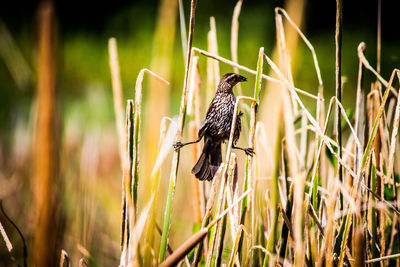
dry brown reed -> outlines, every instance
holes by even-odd
[[[59,204],[61,187],[59,177],[60,141],[60,123],[56,85],[56,34],[54,8],[50,2],[45,2],[39,7],[38,44],[38,75],[37,94],[36,117],[34,132],[34,145],[33,158],[35,159],[32,184],[34,193],[34,205],[32,209],[35,223],[35,229],[32,250],[33,260],[32,264],[38,266],[55,266],[59,255],[59,243],[61,236],[59,235],[61,212]]]

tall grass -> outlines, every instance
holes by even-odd
[[[218,55],[214,17],[210,19],[209,52],[192,46],[196,0],[192,2],[186,58],[185,80],[176,134],[177,141],[185,137],[184,126],[187,112],[189,119],[189,137],[195,140],[200,121],[200,95],[210,93],[201,91],[201,76],[198,71],[199,57],[207,56],[207,88],[217,83],[219,64],[225,64],[255,77],[254,97],[238,95],[235,107],[235,114],[243,107],[250,119],[244,121],[249,130],[248,145],[255,148],[257,154],[253,157],[247,156],[243,163],[231,150],[236,117],[232,120],[232,130],[227,145],[225,160],[214,177],[211,187],[195,184],[194,189],[194,234],[176,249],[169,242],[173,206],[182,204],[173,201],[177,181],[177,169],[181,168],[182,176],[193,178],[179,160],[179,152],[173,152],[170,182],[167,199],[156,199],[165,205],[165,210],[156,210],[156,204],[149,219],[145,220],[148,232],[156,229],[155,213],[164,213],[162,235],[160,240],[154,238],[145,244],[148,248],[141,247],[142,240],[135,240],[136,252],[134,262],[140,264],[144,254],[149,259],[145,262],[165,266],[170,266],[181,263],[193,265],[218,266],[225,264],[229,266],[282,265],[311,266],[349,265],[362,266],[367,263],[383,262],[389,265],[399,263],[399,247],[395,244],[399,238],[397,219],[399,215],[397,200],[398,171],[395,167],[397,139],[400,116],[400,101],[394,81],[399,78],[399,70],[394,70],[388,82],[370,65],[364,54],[365,44],[361,43],[357,52],[360,61],[358,75],[356,111],[354,116],[349,116],[341,101],[341,4],[338,0],[336,72],[336,95],[328,102],[324,100],[323,81],[314,47],[284,9],[278,7],[275,11],[279,64],[276,64],[260,47],[256,69],[240,65],[237,58],[238,18],[241,6],[241,1],[236,5],[232,26],[232,61]],[[310,91],[297,88],[292,73],[292,61],[287,44],[283,20],[296,31],[312,53],[318,87]],[[278,129],[268,129],[266,124],[258,121],[257,110],[263,103],[260,97],[263,87],[262,79],[278,85],[282,100]],[[364,78],[366,69],[376,76],[379,89],[368,96]],[[273,150],[265,139],[267,130],[277,131],[278,137]],[[270,176],[261,176],[264,162],[272,162],[273,167]],[[316,107],[315,116],[303,102],[304,97],[312,98]],[[273,78],[263,73],[264,60],[278,78]],[[172,141],[162,137],[159,146],[159,157],[164,154],[163,143]],[[193,160],[198,155],[200,146],[192,146]],[[244,100],[251,100],[251,107],[238,104]],[[238,165],[244,166],[244,176],[238,173]],[[140,109],[135,107],[135,116],[140,116]],[[361,106],[369,106],[371,113]],[[157,171],[163,163],[157,162]],[[165,134],[165,124],[160,131]],[[387,108],[388,99],[393,103]],[[239,189],[244,193],[239,198]],[[334,106],[337,111],[332,117]],[[205,198],[206,204],[199,201]]]
[[[163,0],[153,51],[158,51],[152,61],[155,71],[144,68],[137,75],[134,94],[129,95],[125,108],[125,122],[122,90],[116,39],[109,39],[109,53],[119,154],[122,168],[122,202],[121,209],[120,266],[268,266],[400,266],[399,156],[400,151],[398,134],[400,117],[400,70],[394,69],[388,80],[381,75],[380,12],[378,18],[377,69],[369,63],[366,53],[366,44],[362,42],[354,52],[360,61],[353,73],[358,76],[354,105],[344,106],[342,99],[345,95],[342,89],[342,0],[337,1],[335,72],[330,74],[336,79],[335,95],[325,99],[324,82],[320,69],[317,50],[284,8],[275,8],[276,43],[275,56],[269,56],[262,46],[256,51],[248,51],[248,56],[254,58],[255,66],[242,66],[238,57],[239,22],[242,0],[238,1],[233,13],[231,29],[231,60],[219,55],[216,20],[211,16],[206,50],[193,46],[197,0],[191,0],[188,33],[186,28],[183,2]],[[65,250],[55,253],[57,243],[53,218],[59,211],[56,206],[59,163],[59,127],[53,56],[54,47],[51,6],[45,6],[39,18],[39,68],[37,114],[35,133],[35,179],[32,183],[35,189],[36,230],[33,240],[33,260],[37,266],[47,266],[55,262],[54,255],[60,255],[59,266],[71,266],[71,260]],[[210,100],[222,74],[221,69],[232,68],[234,72],[241,72],[252,82],[238,86],[234,114],[245,111],[241,141],[257,152],[253,157],[233,153],[232,148],[237,116],[233,116],[229,138],[226,143],[223,161],[211,183],[196,180],[186,163],[194,164],[201,151],[201,143],[174,152],[172,145],[175,141],[195,139],[208,103],[202,104],[203,99]],[[156,88],[159,82],[166,88],[170,85],[163,77],[170,74],[172,61],[166,62],[167,69],[160,72],[163,59],[157,43],[163,43],[171,50],[174,34],[165,39],[166,26],[162,23],[175,16],[179,9],[182,47],[185,60],[185,73],[180,105],[177,119],[167,114],[168,90],[159,95]],[[315,74],[315,87],[298,88],[293,68],[293,34],[304,43],[311,53]],[[267,105],[266,84],[275,84],[277,119],[276,125],[261,119],[257,113]],[[95,263],[86,249],[85,236],[80,258],[79,267]],[[0,222],[0,234],[10,252],[14,249],[5,227]],[[94,198],[89,199],[88,184],[80,184],[88,209],[92,209]],[[83,235],[93,234],[92,218],[84,217]],[[143,108],[143,88],[150,88],[147,96],[157,100]],[[254,88],[250,96],[242,95],[246,86]],[[82,169],[97,166],[84,166],[90,150],[82,158]],[[142,83],[146,74],[153,80],[149,85]],[[207,62],[206,73],[200,72],[202,62]],[[190,180],[191,186],[182,188],[179,183],[186,184],[184,179]],[[142,123],[148,115],[156,120],[147,120],[151,127]],[[147,112],[160,102],[161,108],[153,112]],[[81,176],[95,175],[82,171]],[[182,216],[175,215],[186,207]],[[354,115],[347,110],[355,109]]]

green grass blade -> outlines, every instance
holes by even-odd
[[[160,246],[159,257],[159,261],[160,263],[164,261],[168,238],[172,209],[172,203],[175,187],[178,169],[179,161],[179,151],[175,151],[173,156],[169,188],[165,212],[164,220],[163,229]],[[194,26],[195,13],[195,9],[197,4],[197,0],[192,0],[191,5],[189,33],[187,51],[187,57],[185,71],[185,78],[182,96],[180,110],[178,125],[178,136],[180,136],[183,130],[186,112],[187,104],[187,98],[189,71],[192,55],[192,46]]]

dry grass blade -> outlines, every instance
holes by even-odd
[[[257,74],[257,72],[244,66],[238,64],[234,62],[208,52],[195,47],[193,47],[193,51],[200,54],[214,59],[236,68],[237,68],[248,73],[255,75]],[[298,88],[294,88],[295,91],[301,94],[316,100],[318,99],[318,97],[314,95],[302,90]],[[262,78],[268,81],[280,84],[284,84],[284,82],[266,75],[262,73]]]
[[[186,61],[187,42],[187,38],[186,27],[184,12],[182,1],[183,0],[178,0],[179,10],[179,20],[180,24],[181,42],[184,60]]]
[[[235,153],[232,153],[232,157],[228,173],[228,181],[226,191],[226,196],[227,204],[230,205],[233,201],[233,192],[232,187],[233,180],[237,180],[237,157]],[[235,212],[235,209],[229,212],[229,216],[231,228],[231,235],[234,240],[236,235],[237,230],[236,229],[239,222],[239,218]]]
[[[210,191],[210,194],[207,203],[205,214],[203,218],[203,227],[207,224],[211,214],[212,208],[214,204],[215,196],[216,195],[218,179],[216,178],[220,178],[223,167],[221,164],[215,175],[214,176],[215,179],[213,179],[211,187],[209,193]]]
[[[320,70],[317,58],[314,47],[313,46],[305,36],[300,29],[294,22],[283,8],[278,7],[278,8],[274,9],[276,14],[280,13],[284,15],[290,24],[298,33],[303,40],[304,42],[310,50],[311,51],[314,63],[314,65],[317,75],[318,81],[320,86],[324,85],[323,84],[320,72]]]
[[[120,158],[122,167],[123,168],[124,144],[124,132],[123,115],[124,117],[123,110],[123,99],[122,86],[121,82],[119,64],[117,46],[117,42],[115,38],[110,38],[108,42],[109,56],[109,64],[111,72],[112,84],[113,95],[114,105],[114,110],[116,123],[116,127],[118,135],[119,145]]]
[[[9,252],[11,252],[13,248],[12,244],[9,239],[1,222],[0,223],[0,233],[4,241]]]
[[[331,142],[327,136],[323,134],[323,133],[317,122],[307,109],[302,101],[301,101],[292,84],[291,84],[285,79],[283,75],[272,60],[266,55],[264,54],[265,57],[268,63],[271,67],[285,83],[285,84],[288,88],[292,96],[296,101],[299,105],[302,111],[306,115],[308,120],[310,121],[314,128],[316,133],[322,138],[325,144],[333,155],[337,158],[341,165],[354,177],[356,177],[356,175],[352,170],[338,155],[332,148],[331,146]]]
[[[223,211],[212,221],[206,226],[209,229],[225,216],[228,212],[244,199],[248,194],[252,192],[252,190],[250,189],[245,192],[239,197],[230,205]]]
[[[134,124],[133,153],[134,151],[133,158],[133,175],[132,194],[135,213],[137,209],[138,188],[139,176],[139,155],[140,133],[141,117],[142,95],[142,85],[145,72],[146,73],[163,83],[169,86],[169,82],[164,79],[150,70],[145,68],[140,71],[137,77],[135,88],[135,107],[134,120]]]
[[[376,71],[369,63],[364,54],[364,52],[366,48],[366,46],[364,42],[361,42],[358,47],[357,50],[358,52],[358,56],[360,60],[364,66],[366,68],[372,72],[385,87],[389,87],[388,86],[389,83]],[[391,86],[390,85],[390,89],[392,93],[396,96],[398,95],[397,91]]]
[[[236,265],[238,261],[238,259],[237,254],[240,240],[241,240],[243,231],[245,234],[246,232],[245,226],[241,224],[241,225],[238,226],[238,229],[235,235],[234,243],[233,246],[230,258],[228,265],[229,267],[233,267],[235,263]]]
[[[367,165],[370,155],[372,147],[373,140],[375,139],[376,134],[380,119],[384,109],[384,107],[388,98],[391,86],[392,85],[395,74],[397,74],[399,79],[400,79],[399,74],[400,71],[398,69],[394,69],[392,73],[388,84],[384,95],[380,106],[371,132],[370,137],[368,141],[367,146],[363,155],[361,169],[364,170]]]
[[[208,232],[208,228],[202,228],[194,235],[187,240],[177,249],[163,262],[159,265],[161,267],[174,266],[182,260],[195,246],[205,238]]]
[[[27,258],[28,254],[27,251],[27,247],[26,242],[24,236],[19,228],[15,223],[7,214],[4,209],[3,204],[1,198],[0,201],[0,210],[5,219],[14,227],[18,234],[21,239],[22,243],[23,253],[23,261],[24,259],[23,266],[26,267],[27,265]]]
[[[59,266],[62,267],[70,267],[70,260],[68,254],[65,250],[61,250],[60,262]]]
[[[330,180],[329,182],[328,189],[332,193],[328,195],[328,198],[326,206],[326,216],[327,220],[325,230],[325,235],[324,233],[325,238],[322,246],[320,255],[323,256],[316,262],[317,266],[325,266],[324,264],[331,266],[333,259],[333,248],[335,229],[334,215],[338,194],[338,187],[334,181]]]
[[[160,124],[161,125],[160,129],[159,148],[158,154],[152,170],[150,178],[151,177],[156,177],[162,165],[165,161],[167,157],[169,152],[172,150],[172,146],[177,132],[178,127],[175,121],[171,118],[167,117],[163,117]],[[167,130],[167,124],[166,123],[169,122],[170,124]]]
[[[311,182],[313,185],[317,175],[317,170],[318,164],[320,157],[322,149],[323,143],[321,142],[319,142],[319,144],[316,156],[315,157],[315,161],[314,163],[312,175]],[[331,99],[328,107],[328,111],[326,117],[325,124],[323,130],[323,134],[325,135],[327,130],[328,122],[331,115],[332,109],[334,103],[334,99],[332,97]],[[310,187],[309,194],[311,195],[313,189],[315,189],[313,186],[311,189]]]
[[[287,49],[284,30],[283,29],[281,16],[276,14],[277,39],[280,62],[280,70],[265,54],[265,57],[273,70],[285,84],[282,88],[281,93],[284,113],[283,114],[287,154],[288,158],[289,176],[294,177],[294,195],[293,199],[294,215],[294,221],[293,226],[295,242],[294,253],[294,262],[296,266],[304,266],[305,242],[303,241],[305,235],[303,227],[302,228],[304,217],[304,208],[303,204],[304,200],[305,177],[305,173],[300,171],[300,162],[296,144],[294,120],[293,116],[297,111],[297,104],[295,100],[295,95],[289,93],[291,88],[294,88],[292,74],[291,75],[290,56]]]
[[[193,117],[193,115],[196,116],[195,112],[197,112],[198,107],[197,107],[195,102],[200,100],[195,98],[201,97],[199,93],[201,85],[201,80],[200,76],[198,72],[198,60],[199,60],[198,56],[193,56],[192,61],[189,72],[188,98],[187,103],[187,115],[189,115],[191,120]],[[194,118],[196,124],[200,124],[200,118]]]
[[[320,221],[319,222],[318,214],[317,216],[316,212],[311,204],[308,207],[308,211],[311,216],[318,227],[319,230],[322,236],[324,234],[324,230]]]
[[[238,45],[239,25],[239,17],[243,0],[239,0],[235,6],[232,18],[231,33],[231,44],[230,42],[231,48],[231,53],[232,61],[236,63],[238,63]],[[240,82],[238,85],[237,83],[238,93],[239,95],[243,95],[242,90]],[[234,71],[235,73],[239,73],[239,69],[236,67],[234,67]]]
[[[359,61],[358,75],[357,84],[356,109],[355,114],[355,130],[357,137],[363,141],[363,139],[361,139],[363,135],[362,122],[362,116],[364,112],[364,93],[362,88],[363,76],[363,65],[360,59]],[[358,172],[359,172],[360,162],[362,155],[362,149],[360,149],[356,147],[356,157],[354,161],[354,169]]]
[[[79,262],[79,267],[89,267],[89,265],[87,259],[83,258],[81,258]]]
[[[393,171],[395,150],[396,148],[398,131],[400,118],[400,93],[397,98],[397,102],[395,111],[395,115],[393,123],[393,128],[391,138],[390,148],[389,155],[389,162],[387,168],[387,176],[390,181]],[[391,180],[393,181],[394,188],[396,188],[395,185],[395,179]],[[400,77],[398,77],[399,79],[400,81]]]
[[[210,17],[210,22],[209,41],[209,49],[213,54],[218,55],[218,49],[217,36],[215,18],[214,16]],[[214,61],[212,62],[213,66],[213,72],[214,82],[215,88],[217,88],[220,78],[220,74],[219,65],[218,61]]]
[[[0,20],[0,55],[3,59],[6,66],[15,82],[20,89],[26,89],[30,86],[32,82],[33,74],[31,69],[27,63],[11,34],[2,20]]]
[[[121,262],[123,259],[126,265],[127,263],[127,259],[126,257],[128,249],[128,244],[130,235],[129,231],[130,219],[128,216],[128,207],[127,205],[128,201],[132,199],[132,194],[133,172],[132,174],[133,166],[133,146],[134,124],[134,104],[132,99],[127,101],[126,113],[125,136],[125,152],[123,160],[124,168],[123,172],[122,189],[122,196],[121,231],[120,244],[122,253],[121,258]]]
[[[226,159],[224,164],[224,168],[222,173],[222,177],[225,177],[230,161],[232,148],[233,142],[233,138],[236,125],[236,122],[237,116],[233,116],[231,126],[231,130],[227,148],[226,157]],[[237,98],[236,96],[236,101],[233,114],[238,114],[238,106],[240,101],[243,100],[248,100],[254,102],[252,103],[256,103],[256,99],[254,98],[243,96],[238,96]]]
[[[238,39],[239,21],[239,17],[243,0],[239,0],[235,6],[232,18],[231,33],[231,51],[232,61],[236,63],[238,62],[238,55],[237,51],[238,45]],[[234,69],[236,73],[238,73],[238,69],[236,66]]]
[[[153,195],[150,201],[143,209],[135,225],[131,224],[130,225],[130,235],[128,245],[128,254],[127,252],[128,260],[128,265],[124,265],[128,267],[131,263],[136,261],[138,247],[143,231],[145,227],[145,224],[149,215],[150,209],[152,205],[152,203],[154,199],[154,195]],[[128,200],[128,209],[130,205],[131,207],[132,202]]]
[[[378,262],[384,261],[385,260],[399,258],[400,256],[400,252],[399,254],[395,254],[382,257],[368,260],[365,261],[366,264]]]

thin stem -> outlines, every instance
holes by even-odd
[[[187,49],[187,57],[185,69],[185,76],[179,116],[178,125],[177,141],[179,141],[184,126],[187,104],[188,83],[189,77],[189,71],[192,55],[192,45],[194,28],[195,18],[195,11],[197,3],[197,0],[192,0],[191,5],[189,32],[188,42]],[[159,258],[160,263],[165,259],[165,255],[167,244],[168,237],[169,233],[170,223],[172,208],[172,201],[174,194],[177,177],[179,161],[179,151],[175,151],[173,155],[168,196],[165,211],[163,230],[160,247]]]
[[[342,141],[341,120],[341,114],[339,106],[339,102],[342,103],[342,82],[341,78],[342,70],[342,39],[343,25],[342,27],[343,21],[343,13],[342,0],[336,0],[336,31],[335,35],[336,57],[335,72],[336,90],[335,94],[338,101],[336,108],[336,126],[337,142],[339,146],[339,157],[342,158]],[[340,183],[343,179],[343,169],[341,164],[339,164],[338,176]],[[341,196],[341,206],[343,206],[343,201]]]

